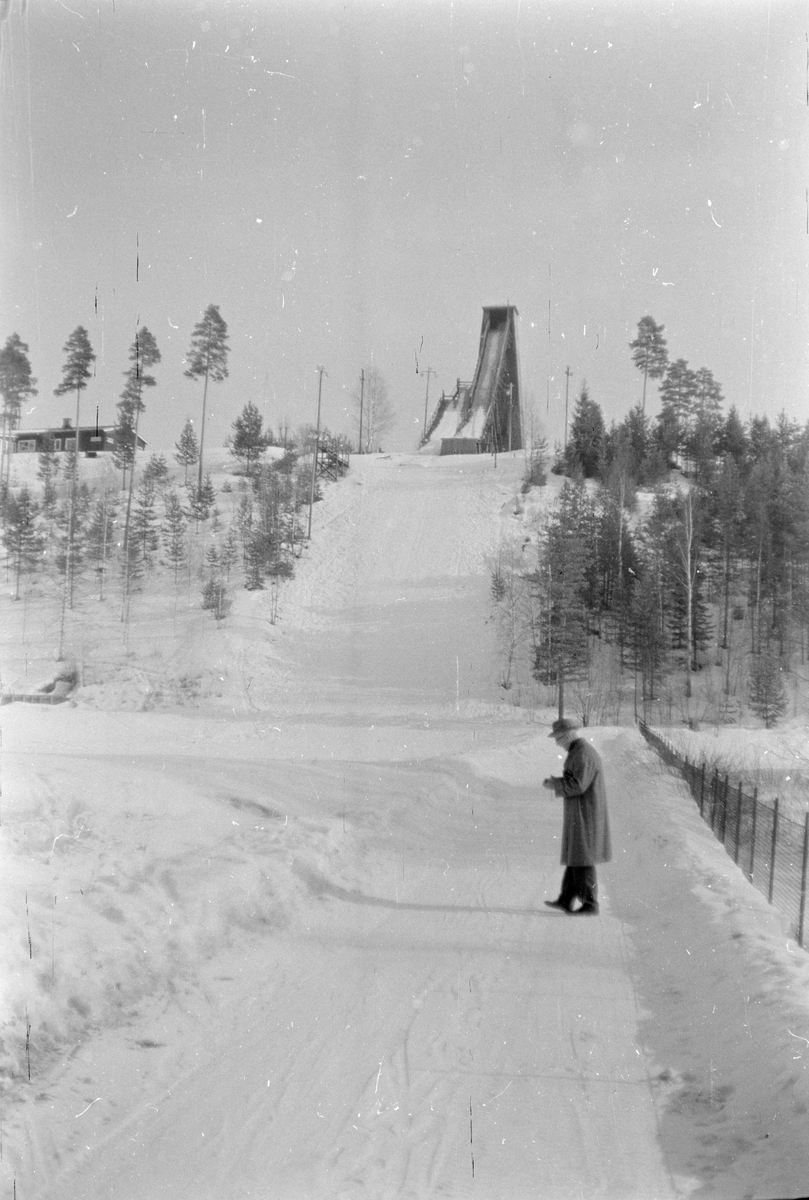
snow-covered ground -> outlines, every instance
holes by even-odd
[[[809,804],[809,727],[805,719],[799,717],[781,721],[770,729],[710,727],[704,729],[664,728],[657,730],[677,751],[694,763],[705,762],[709,770],[717,769],[721,775],[727,773],[734,782],[741,780],[750,792],[755,786],[759,799],[771,803],[778,796],[782,813],[798,824],[803,824]]]
[[[215,656],[220,695],[205,689],[197,705],[137,711],[97,683],[88,699],[52,709],[15,705],[2,709],[3,942],[0,1173],[3,1200],[269,1200],[588,1197],[653,1200],[677,1196],[801,1196],[809,1189],[809,956],[784,936],[783,923],[716,844],[685,790],[631,728],[588,729],[606,764],[616,861],[600,869],[602,916],[578,921],[544,908],[559,886],[560,808],[537,784],[560,760],[546,729],[552,712],[525,712],[501,702],[486,562],[510,513],[525,463],[517,454],[492,459],[394,455],[353,459],[351,473],[316,507],[313,541],[282,594],[279,624],[266,620],[269,596],[242,594],[224,625],[184,623],[177,651],[170,605],[151,607],[157,670],[175,654]]]

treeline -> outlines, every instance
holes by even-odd
[[[706,368],[692,373],[684,359],[668,364],[661,326],[644,317],[631,349],[644,378],[644,400],[620,423],[606,431],[600,409],[583,388],[576,407],[567,446],[559,452],[553,469],[567,475],[557,507],[537,530],[530,564],[524,554],[505,547],[492,571],[504,656],[504,684],[509,685],[518,656],[527,652],[535,680],[554,689],[562,707],[566,694],[584,720],[618,720],[631,688],[635,709],[649,721],[676,707],[684,719],[736,720],[747,705],[769,726],[787,711],[787,683],[795,683],[809,645],[809,423],[802,427],[781,414],[773,424],[764,416],[743,423],[733,408],[721,415],[721,391]],[[646,379],[660,379],[661,412],[653,425],[644,412]],[[694,679],[704,668],[714,668],[700,688],[702,710],[696,711]],[[640,506],[638,489],[653,492]]]
[[[227,516],[209,474],[202,474],[207,385],[227,377],[227,326],[212,304],[193,331],[185,375],[203,381],[203,405],[199,439],[192,420],[187,418],[174,448],[174,460],[184,471],[182,483],[173,487],[169,465],[162,454],[152,454],[141,467],[138,454],[138,430],[148,391],[158,383],[152,373],[161,358],[155,338],[144,325],[132,344],[117,412],[113,451],[94,473],[93,485],[83,478],[77,435],[71,452],[57,452],[51,439],[36,456],[39,487],[11,487],[8,434],[18,426],[22,404],[37,393],[25,343],[14,333],[0,352],[0,392],[3,398],[3,461],[0,470],[0,518],[8,571],[13,573],[15,598],[19,599],[22,585],[33,572],[55,573],[62,581],[62,632],[65,610],[74,607],[77,588],[92,579],[94,593],[103,600],[112,574],[120,583],[121,619],[128,622],[131,595],[142,579],[160,565],[169,568],[176,586],[197,576],[202,582],[202,603],[221,619],[229,608],[228,586],[240,570],[245,588],[272,587],[274,620],[279,581],[290,576],[305,539],[301,510],[320,495],[309,460],[314,451],[312,430],[302,429],[297,441],[284,429],[276,440],[254,404],[248,402],[233,422],[227,444],[240,472],[235,495],[230,481],[220,491],[232,494]],[[85,329],[77,327],[66,343],[63,378],[55,394],[76,394],[76,431],[80,428],[80,400],[90,378],[95,355]],[[267,448],[276,444],[284,451],[270,462],[264,461]],[[320,440],[333,441],[324,429]]]
[[[34,573],[61,579],[62,609],[74,607],[77,593],[90,592],[102,601],[112,585],[119,589],[122,621],[128,621],[131,597],[158,568],[168,569],[177,589],[199,579],[203,605],[221,619],[230,607],[229,591],[238,580],[250,590],[269,586],[273,592],[272,615],[274,619],[279,582],[292,576],[294,561],[301,554],[306,532],[302,512],[311,499],[311,467],[292,447],[279,458],[261,464],[217,490],[207,473],[202,483],[173,486],[164,456],[152,456],[139,477],[131,503],[112,464],[102,464],[92,486],[85,479],[72,489],[72,457],[61,470],[47,452],[39,454],[38,473],[42,488],[21,487],[4,491],[0,504],[7,568],[13,574],[15,599]]]

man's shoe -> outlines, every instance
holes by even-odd
[[[545,905],[552,908],[560,909],[567,912],[571,911],[568,905],[560,899],[552,901],[544,901]]]
[[[577,910],[571,910],[571,915],[599,915],[599,909],[597,905],[584,905]]]

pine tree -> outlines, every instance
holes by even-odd
[[[130,474],[123,534],[124,547],[128,544],[134,485],[139,419],[145,408],[142,397],[144,389],[154,387],[157,381],[148,373],[149,369],[161,361],[161,356],[154,337],[145,325],[138,332],[129,352],[130,367],[125,373],[126,384],[118,406],[119,410],[131,424],[132,430]]]
[[[10,456],[8,444],[9,435],[18,427],[23,403],[30,397],[37,395],[36,380],[32,375],[30,362],[28,358],[28,345],[22,341],[16,332],[9,336],[0,352],[0,393],[3,403],[0,419],[2,423],[2,449],[0,453],[0,483],[7,489],[10,469]]]
[[[680,358],[668,366],[659,390],[661,401],[661,412],[658,417],[657,437],[669,463],[677,459],[684,447],[692,414],[697,378],[684,359]]]
[[[203,456],[207,392],[209,379],[219,383],[228,377],[227,356],[229,351],[227,326],[220,313],[218,306],[210,304],[206,309],[201,321],[194,327],[191,344],[187,356],[188,367],[183,374],[189,378],[204,378],[202,417],[200,431],[199,468],[197,488],[200,493],[203,485]]]
[[[261,413],[252,402],[248,402],[232,425],[233,433],[226,442],[232,454],[240,461],[244,463],[246,475],[252,476],[258,463],[267,446],[273,444],[270,430],[263,430]]]
[[[721,406],[723,398],[720,386],[706,367],[698,369],[694,377],[694,392],[691,421],[685,441],[685,447],[689,458],[694,465],[694,474],[699,486],[706,488],[710,486],[715,470],[715,460],[720,451],[723,429]]]
[[[135,454],[135,433],[134,412],[128,404],[123,406],[119,402],[118,409],[118,414],[113,434],[114,440],[113,461],[116,467],[122,471],[121,490],[128,495],[127,474],[132,466]]]
[[[63,369],[63,381],[53,392],[58,396],[76,391],[76,417],[71,480],[71,505],[68,523],[65,586],[71,609],[73,604],[74,580],[73,550],[76,533],[76,499],[79,474],[78,470],[80,431],[80,406],[81,392],[87,388],[87,381],[91,376],[91,366],[96,358],[90,343],[88,333],[82,326],[78,326],[70,336],[63,349],[67,356]]]
[[[632,351],[632,360],[643,373],[643,393],[640,411],[645,415],[646,386],[648,378],[657,379],[663,376],[668,362],[667,343],[663,335],[665,326],[656,324],[652,317],[647,315],[639,321],[637,338],[629,344]]]
[[[187,485],[188,479],[188,467],[196,464],[199,459],[199,444],[196,437],[191,419],[187,418],[179,440],[175,445],[174,459],[180,465],[184,467],[184,484]]]

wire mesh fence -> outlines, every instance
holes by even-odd
[[[791,933],[803,948],[809,936],[806,920],[809,850],[809,812],[802,824],[780,814],[778,798],[771,803],[758,800],[757,787],[751,792],[746,791],[741,781],[731,781],[729,774],[721,774],[717,768],[710,772],[705,762],[694,763],[679,753],[670,743],[639,720],[639,730],[665,763],[680,772],[687,783],[703,818],[747,877],[789,921]]]

